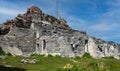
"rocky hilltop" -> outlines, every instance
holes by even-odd
[[[82,31],[75,30],[71,29],[67,23],[67,21],[63,19],[62,18],[58,19],[55,17],[54,16],[43,13],[38,7],[34,6],[28,8],[26,13],[22,14],[20,14],[12,20],[8,20],[8,21],[0,25],[0,49],[1,47],[3,51],[7,53],[11,53],[13,55],[28,55],[33,53],[42,54],[49,55],[47,54],[56,55],[60,55],[64,57],[70,57],[81,56],[86,52],[91,53],[89,54],[95,58],[99,58],[107,56],[114,56],[115,58],[119,58],[120,48],[120,44],[119,44],[112,42],[107,42],[101,39],[98,39],[94,37],[92,37],[86,34],[86,32]]]

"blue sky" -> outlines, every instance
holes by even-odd
[[[59,0],[59,13],[61,17],[66,19],[68,23],[73,29],[86,31],[88,35],[95,36],[93,37],[101,38],[107,41],[112,41],[120,43],[120,0]],[[0,23],[5,22],[5,21],[13,18],[18,15],[17,14],[21,13],[25,13],[27,8],[31,6],[37,6],[46,13],[49,14],[56,16],[56,0],[0,0]]]

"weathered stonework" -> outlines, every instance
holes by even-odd
[[[53,16],[46,14],[43,13],[38,7],[34,6],[30,7],[32,8],[28,8],[27,13],[23,14],[19,14],[15,19],[7,22],[0,26],[0,46],[6,53],[10,53],[14,55],[28,55],[32,53],[42,54],[46,54],[46,55],[50,54],[55,55],[60,55],[64,57],[70,57],[81,56],[86,52],[91,53],[89,54],[95,58],[99,58],[107,56],[115,56],[116,59],[120,58],[116,55],[119,55],[120,51],[120,44],[119,44],[112,42],[107,42],[101,39],[98,39],[87,35],[86,32],[82,31],[75,30],[71,29],[67,23],[64,19],[58,19]]]

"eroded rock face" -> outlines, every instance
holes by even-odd
[[[4,25],[0,26],[0,45],[4,51],[10,53],[14,55],[28,55],[32,53],[44,54],[48,55],[48,54],[65,56],[70,57],[81,56],[86,52],[91,53],[89,54],[95,58],[99,58],[107,56],[111,56],[118,55],[120,51],[120,45],[116,43],[112,42],[107,42],[101,39],[98,39],[87,35],[86,32],[82,31],[75,30],[71,29],[67,23],[64,19],[58,19],[53,16],[46,14],[43,13],[38,7],[34,6],[28,8],[27,13],[21,14],[20,14],[13,20],[7,21]],[[12,50],[14,51],[11,51]]]
[[[38,7],[34,6],[32,6],[32,7],[27,9],[27,14],[34,14],[32,13],[42,14],[42,12]]]

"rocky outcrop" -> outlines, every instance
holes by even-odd
[[[64,19],[58,19],[53,16],[46,14],[43,13],[38,7],[34,6],[28,8],[27,12],[23,14],[19,14],[15,19],[8,21],[1,26],[0,27],[0,45],[4,51],[10,53],[14,55],[28,55],[32,53],[44,54],[48,55],[48,54],[65,56],[70,57],[81,56],[86,52],[91,53],[89,54],[95,58],[99,58],[107,56],[114,56],[119,55],[120,49],[120,44],[119,44],[112,42],[107,42],[101,39],[98,39],[94,37],[88,36],[85,31],[80,31],[71,29],[67,23]]]

